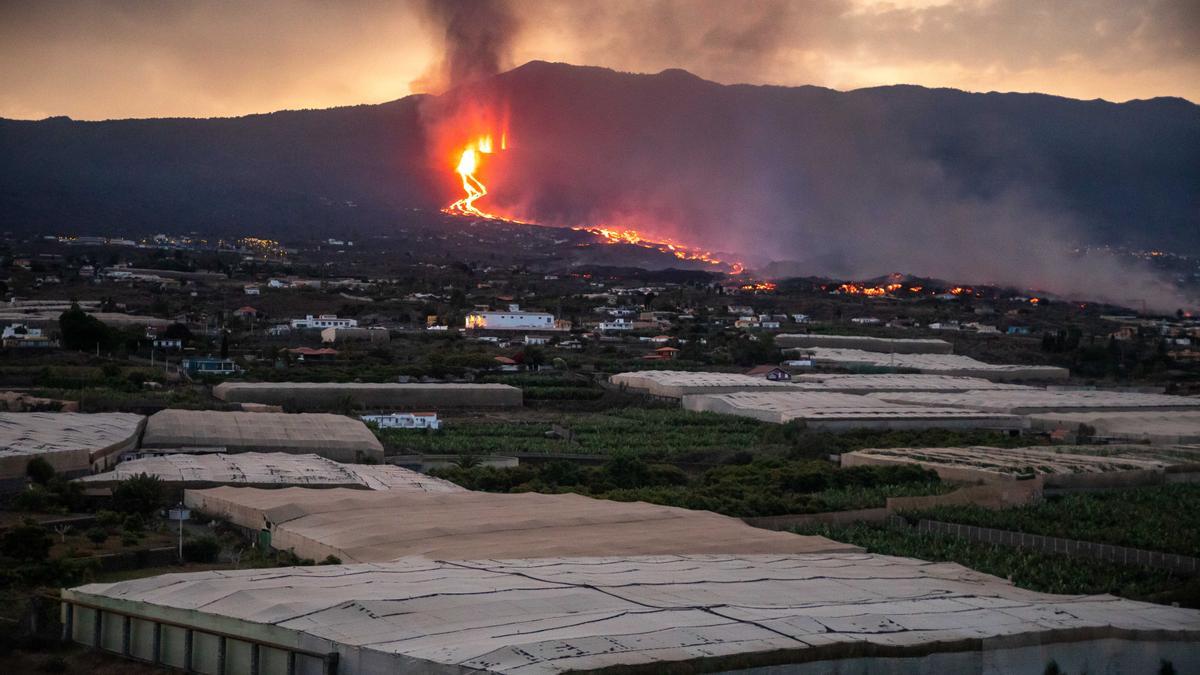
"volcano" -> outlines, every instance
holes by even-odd
[[[1056,266],[1043,258],[1021,268],[1023,250],[1064,250],[1074,245],[1116,245],[1200,252],[1200,106],[1173,97],[1115,104],[1034,94],[971,93],[903,85],[842,92],[815,87],[719,85],[675,69],[647,76],[590,67],[534,62],[436,96],[412,96],[385,104],[212,119],[0,121],[0,226],[9,231],[93,233],[199,231],[208,234],[288,235],[355,229],[385,231],[417,209],[435,212],[463,197],[457,161],[430,150],[447,100],[503,107],[511,145],[485,168],[488,195],[476,202],[484,211],[548,225],[621,227],[710,250],[743,252],[760,260],[792,260],[829,272],[868,276],[900,269],[954,277],[967,270],[994,277],[1016,264],[1018,275]]]

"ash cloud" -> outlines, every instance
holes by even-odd
[[[412,91],[437,93],[451,87],[494,75],[511,66],[513,47],[521,24],[507,0],[425,0],[421,5],[421,16],[442,43],[440,57],[436,59],[428,71],[410,84]]]

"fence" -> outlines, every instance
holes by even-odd
[[[1122,564],[1135,565],[1174,572],[1187,573],[1200,572],[1200,558],[1154,551],[1004,530],[930,520],[920,520],[916,526],[919,532],[940,535],[953,535],[977,542],[1031,549],[1045,552],[1092,558]]]

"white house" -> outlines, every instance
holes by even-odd
[[[524,339],[524,344],[529,345],[545,345],[549,343],[551,337],[543,335],[526,335]]]
[[[801,324],[810,322],[810,317],[805,314],[793,314],[792,316],[793,322]]]
[[[856,317],[851,319],[851,322],[860,325],[878,325],[882,323],[880,319],[873,317]]]
[[[52,348],[60,346],[57,340],[52,340],[39,328],[31,328],[24,324],[14,323],[4,328],[0,342],[4,347],[17,348]]]
[[[419,429],[440,429],[440,421],[435,413],[405,413],[396,412],[385,415],[365,415],[360,418],[363,422],[375,423],[381,429],[396,428]]]
[[[624,331],[629,331],[633,330],[633,322],[627,319],[621,318],[616,318],[611,321],[603,321],[598,324],[597,329],[601,332]]]
[[[314,329],[337,328],[346,328],[357,327],[357,319],[340,318],[335,315],[327,315],[323,314],[316,317],[312,315],[308,315],[303,319],[291,319],[291,328],[296,329]]]
[[[244,288],[244,294],[250,296],[256,296],[260,295],[260,288],[255,285],[245,285]]]
[[[174,339],[158,338],[153,340],[153,347],[157,349],[168,350],[179,350],[183,348],[182,339]]]
[[[474,311],[467,315],[464,326],[468,329],[487,330],[547,330],[552,331],[565,329],[557,322],[552,314],[541,312],[529,312],[511,309],[507,311]]]

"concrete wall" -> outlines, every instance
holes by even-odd
[[[224,401],[236,403],[255,403],[293,407],[302,410],[327,410],[339,407],[347,397],[362,408],[428,411],[449,408],[476,408],[519,407],[523,404],[522,391],[518,388],[501,384],[432,384],[350,383],[244,383],[226,382],[213,387],[213,395]]]

